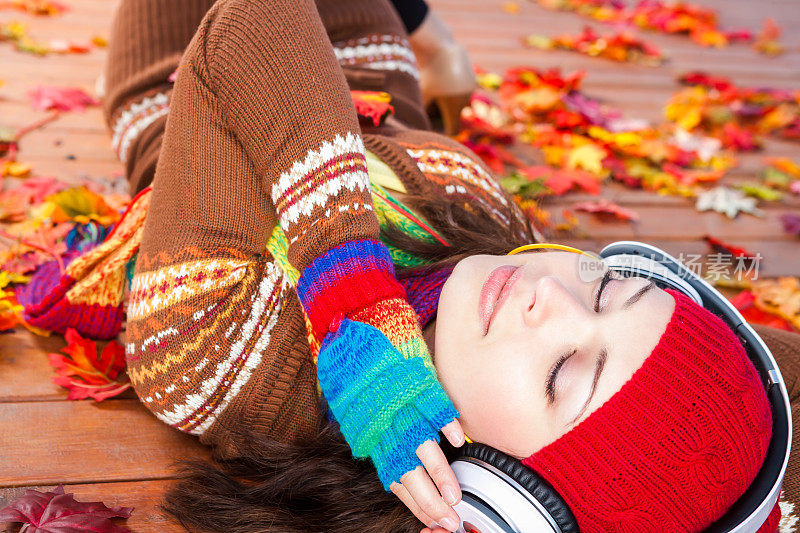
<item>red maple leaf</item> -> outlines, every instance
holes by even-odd
[[[575,187],[580,188],[590,194],[596,195],[600,193],[600,183],[595,175],[585,171],[581,170],[554,169],[551,175],[544,180],[545,185],[551,189],[555,195],[561,195]]]
[[[28,93],[33,107],[38,110],[47,110],[70,111],[74,110],[83,111],[90,106],[96,106],[100,104],[98,100],[91,96],[81,89],[69,87],[37,86],[32,89]]]
[[[759,324],[788,331],[795,331],[789,322],[782,318],[755,307],[755,298],[752,292],[748,290],[745,290],[729,300],[740,313],[747,322],[754,324]]]
[[[99,401],[118,395],[130,387],[130,383],[124,372],[126,365],[123,347],[114,340],[107,344],[98,358],[96,342],[83,338],[71,327],[65,334],[68,345],[61,350],[67,355],[55,353],[48,354],[50,364],[55,368],[58,375],[52,379],[57,384],[70,390],[68,400],[82,400],[90,397]]]
[[[742,258],[751,259],[757,256],[745,248],[732,245],[709,235],[705,235],[703,238],[711,247],[715,252],[727,255],[731,255],[737,258]]]
[[[128,518],[133,510],[133,507],[117,507],[109,508],[101,502],[77,502],[70,493],[65,494],[63,487],[59,485],[53,492],[42,492],[34,490],[26,490],[25,494],[10,505],[0,510],[0,522],[20,522],[25,524],[24,529],[28,531],[28,526],[33,526],[30,530],[40,533],[66,533],[81,532],[104,533],[125,533],[131,531],[127,528],[115,525],[110,518]]]
[[[573,207],[575,210],[588,212],[603,216],[603,215],[616,217],[618,219],[626,221],[635,221],[639,220],[639,215],[631,209],[622,207],[607,199],[603,198],[595,202],[589,201],[576,203]]]

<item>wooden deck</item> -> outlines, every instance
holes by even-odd
[[[126,525],[136,531],[181,531],[180,527],[161,515],[157,508],[161,493],[173,477],[171,465],[176,459],[207,456],[207,451],[193,439],[162,424],[141,406],[133,393],[101,403],[66,401],[66,392],[51,382],[52,372],[44,355],[63,346],[61,338],[40,339],[20,332],[0,336],[0,508],[29,488],[52,487],[61,482],[81,500],[137,507]],[[674,75],[695,68],[730,77],[737,83],[800,89],[800,11],[797,0],[702,0],[701,4],[719,8],[724,28],[745,27],[758,30],[765,16],[773,16],[786,31],[783,41],[792,51],[779,59],[764,58],[742,44],[718,50],[700,48],[684,37],[643,34],[667,53],[672,60],[662,68],[622,65],[565,52],[546,52],[523,49],[519,40],[528,33],[553,34],[578,31],[588,22],[572,14],[547,12],[528,0],[518,0],[520,11],[516,16],[500,9],[505,0],[431,0],[433,6],[469,50],[476,65],[496,72],[515,65],[588,70],[585,91],[623,110],[630,116],[659,120],[664,102],[677,88]],[[800,274],[800,240],[783,235],[778,215],[800,209],[798,198],[765,207],[766,218],[742,216],[732,222],[717,213],[697,214],[691,201],[608,186],[603,195],[640,213],[642,220],[637,224],[599,222],[589,215],[578,215],[591,237],[576,242],[595,249],[612,240],[631,238],[654,242],[675,253],[700,253],[706,249],[699,237],[707,233],[762,253],[764,275]],[[98,108],[83,113],[69,113],[23,140],[19,159],[32,164],[37,174],[52,174],[68,181],[83,176],[109,176],[123,173],[115,158]],[[0,78],[7,82],[0,89],[0,126],[18,128],[43,115],[30,109],[25,92],[37,84],[80,86],[91,91],[104,63],[104,52],[98,49],[88,54],[39,58],[13,51],[9,44],[0,42]],[[38,18],[0,10],[0,23],[19,18],[28,24],[32,36],[41,40],[58,38],[87,40],[95,35],[106,36],[116,0],[65,0],[73,9],[62,17]],[[770,140],[763,154],[741,156],[742,166],[725,179],[730,182],[758,173],[763,155],[800,156],[800,145]],[[584,197],[572,195],[555,202],[566,206]]]

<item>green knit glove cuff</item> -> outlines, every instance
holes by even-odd
[[[459,415],[438,381],[435,374],[422,357],[405,358],[379,330],[366,324],[344,319],[336,331],[326,336],[319,354],[317,371],[321,388],[341,431],[356,457],[372,459],[385,490],[405,473],[422,464],[415,453],[420,444],[428,440],[439,442],[439,430]]]

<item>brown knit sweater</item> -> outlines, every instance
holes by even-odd
[[[167,424],[199,436],[222,456],[236,455],[243,427],[282,441],[314,434],[319,422],[315,375],[301,306],[287,276],[264,247],[277,224],[287,233],[289,261],[299,271],[337,243],[379,236],[363,162],[364,144],[393,169],[411,193],[444,196],[460,202],[481,202],[502,221],[521,214],[477,157],[458,143],[423,129],[393,129],[385,126],[361,133],[349,89],[389,91],[398,121],[406,127],[427,128],[417,81],[416,63],[398,17],[387,1],[359,0],[292,1],[222,0],[215,3],[192,0],[125,0],[116,19],[109,61],[107,115],[119,155],[126,163],[132,191],[142,190],[156,173],[128,308],[126,351],[131,379],[143,403]],[[165,81],[181,60],[173,92]]]
[[[236,455],[242,427],[283,441],[314,434],[321,420],[316,397],[316,379],[300,303],[285,275],[264,248],[271,231],[281,222],[290,240],[290,259],[298,270],[334,243],[378,235],[367,189],[335,185],[329,174],[313,172],[320,164],[359,150],[358,139],[392,169],[412,194],[447,196],[451,201],[484,203],[501,220],[520,215],[477,157],[454,140],[429,132],[418,89],[416,66],[399,19],[385,0],[271,0],[123,0],[114,23],[107,75],[106,116],[133,193],[153,183],[154,189],[132,290],[127,327],[129,373],[141,399],[160,419],[215,446],[220,457]],[[400,122],[413,129],[359,128],[348,89],[389,91]],[[797,426],[800,419],[800,335],[759,327],[758,331],[772,349],[786,378]],[[800,436],[795,435],[784,495],[782,531],[794,531],[795,505],[800,499],[800,474],[793,451],[800,446]],[[313,228],[304,223],[304,216],[322,210],[333,212]],[[180,66],[174,88],[167,78]]]

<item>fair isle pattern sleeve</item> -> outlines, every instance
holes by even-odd
[[[394,276],[394,270],[388,250],[381,242],[372,240],[363,240],[342,244],[316,260],[305,270],[298,281],[297,292],[312,326],[315,339],[320,343],[329,331],[329,327],[337,315],[352,316],[385,300],[404,297],[404,291]]]
[[[136,275],[134,279],[129,318],[135,325],[159,315],[159,310],[171,307],[174,313],[185,306],[180,302],[199,296],[207,304],[179,321],[173,321],[128,344],[126,355],[130,364],[129,374],[143,401],[159,419],[180,430],[201,436],[236,396],[261,362],[279,316],[288,285],[281,271],[272,263],[230,265],[231,261],[199,260]],[[152,352],[161,353],[162,357],[143,364],[143,359]],[[164,375],[171,378],[156,385]],[[142,384],[150,384],[143,395]],[[214,295],[224,295],[218,302]]]
[[[343,213],[372,213],[373,209],[369,195],[370,188],[363,143],[358,135],[348,132],[344,136],[336,135],[331,142],[324,141],[318,149],[309,151],[301,162],[295,162],[287,172],[283,173],[271,189],[271,197],[277,211],[281,227],[287,234],[292,235],[289,239],[290,246],[302,238],[316,224],[323,224]],[[360,194],[353,202],[334,205],[332,200],[345,190]]]

